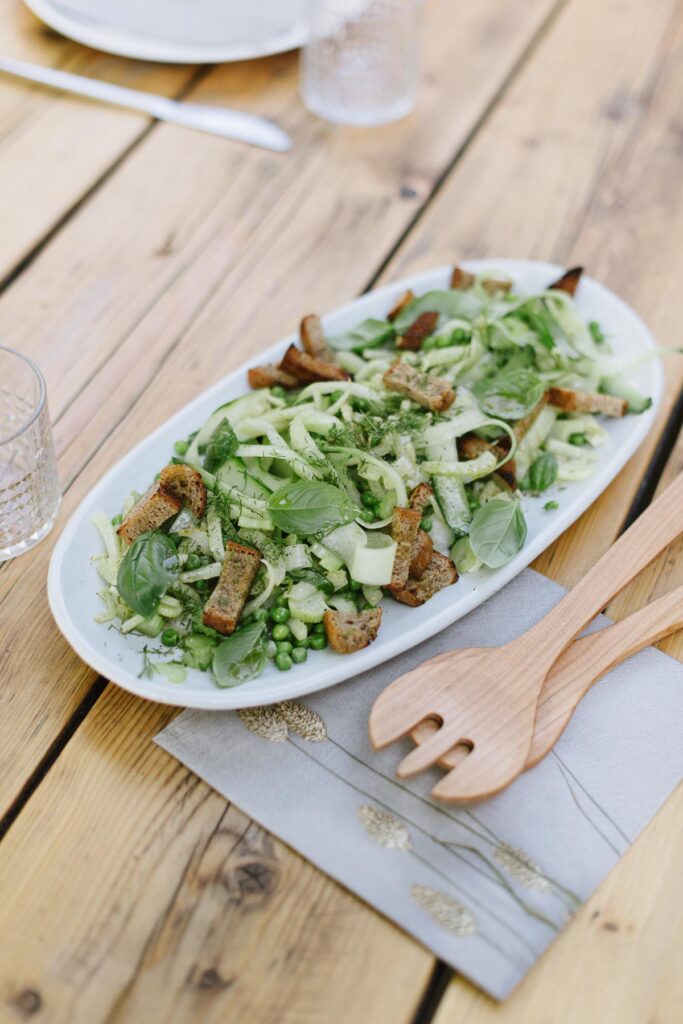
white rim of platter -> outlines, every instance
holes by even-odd
[[[426,605],[413,609],[385,598],[383,620],[378,639],[366,649],[344,657],[326,650],[312,653],[306,662],[282,673],[270,662],[259,677],[236,688],[218,689],[209,674],[189,669],[184,683],[174,685],[158,674],[150,679],[139,676],[146,637],[121,634],[95,622],[102,583],[90,559],[102,550],[101,539],[90,519],[100,509],[111,517],[119,511],[124,498],[134,489],[142,492],[171,455],[174,441],[197,429],[220,404],[249,391],[245,372],[251,364],[277,361],[296,336],[291,336],[253,357],[184,407],[127,454],[93,488],[70,518],[53,551],[48,576],[48,597],[57,625],[76,653],[99,674],[135,694],[160,703],[216,710],[234,709],[272,703],[321,690],[366,671],[434,635],[483,603],[530,563],[580,517],[613,480],[648,435],[661,402],[664,378],[660,360],[655,357],[641,365],[632,381],[652,399],[652,407],[644,413],[605,422],[609,440],[595,451],[599,459],[594,477],[559,489],[555,484],[541,498],[522,498],[529,531],[524,549],[499,570],[484,569],[461,576],[459,582],[435,595]],[[634,360],[656,346],[652,335],[636,313],[608,289],[584,275],[575,301],[586,320],[599,319],[617,356]],[[450,268],[443,267],[406,277],[367,294],[322,318],[330,334],[343,332],[367,317],[382,317],[408,287],[418,294],[448,287]],[[507,273],[521,292],[541,290],[563,271],[560,266],[533,261],[493,258],[462,263],[469,270]],[[559,509],[549,513],[542,507],[549,498],[559,501]]]
[[[307,41],[303,0],[237,0],[237,11],[234,0],[195,0],[191,8],[192,18],[188,20],[187,0],[99,0],[100,13],[93,9],[93,0],[23,0],[26,6],[46,25],[76,42],[119,56],[156,62],[198,64],[224,63],[259,58],[299,48]],[[159,9],[164,27],[163,35],[154,28],[152,12],[155,7]],[[230,21],[224,18],[229,10],[231,14]],[[226,20],[221,28],[220,16]]]

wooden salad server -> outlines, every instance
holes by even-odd
[[[524,765],[525,770],[534,766],[547,755],[560,737],[578,704],[594,683],[614,667],[649,645],[678,630],[683,628],[683,585],[620,621],[574,641],[553,666],[544,683],[538,703],[531,746]],[[433,721],[424,721],[412,731],[412,737],[418,743],[424,742],[437,730],[438,724]],[[454,748],[439,759],[439,764],[448,768],[456,767],[468,754],[461,748]]]
[[[432,765],[458,745],[469,751],[461,764],[450,770],[432,789],[433,798],[458,803],[480,800],[499,792],[523,770],[530,749],[538,701],[547,674],[571,641],[648,563],[683,531],[683,473],[655,500],[563,599],[526,633],[502,647],[457,650],[442,654],[396,680],[376,699],[369,717],[370,740],[377,750],[409,734],[421,722],[431,717],[442,723],[433,735],[401,760],[396,773],[400,777],[411,777]]]

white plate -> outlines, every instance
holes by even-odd
[[[245,367],[233,372],[182,409],[110,470],[78,507],[58,540],[51,559],[48,583],[49,601],[58,626],[75,651],[100,674],[135,694],[163,703],[214,710],[266,704],[323,689],[366,670],[425,640],[478,606],[522,570],[578,518],[614,478],[648,434],[661,399],[664,376],[658,359],[652,359],[639,368],[637,385],[654,400],[652,408],[644,414],[608,422],[609,440],[598,449],[598,470],[589,480],[544,493],[543,499],[523,499],[529,534],[524,549],[501,569],[462,576],[457,584],[440,592],[417,610],[388,600],[383,602],[384,613],[379,638],[367,649],[344,657],[328,651],[310,653],[307,663],[282,673],[269,663],[260,677],[235,689],[218,689],[207,674],[192,670],[183,684],[170,684],[160,676],[150,679],[139,678],[145,637],[124,636],[92,620],[101,605],[96,593],[103,585],[90,559],[102,550],[101,540],[90,518],[100,509],[113,517],[120,509],[122,501],[134,489],[142,492],[172,452],[173,443],[199,427],[219,403],[248,392]],[[584,276],[577,295],[578,307],[587,320],[599,319],[619,356],[636,357],[654,346],[654,340],[643,322],[627,305],[600,284]],[[360,298],[323,318],[330,333],[341,333],[366,317],[383,317],[397,298],[409,287],[418,294],[448,285],[450,268],[437,268],[388,285]],[[491,269],[509,273],[520,292],[540,290],[562,272],[559,266],[522,260],[467,261],[464,266],[473,271]],[[250,364],[279,360],[294,335],[250,359]],[[542,505],[550,498],[556,498],[561,506],[556,512],[545,512]]]
[[[51,28],[78,42],[106,52],[137,59],[178,63],[220,63],[256,58],[297,48],[305,42],[304,0],[23,0],[31,11]]]

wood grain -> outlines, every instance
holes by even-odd
[[[430,73],[421,101],[422,116],[371,133],[333,128],[306,114],[296,96],[296,66],[290,54],[248,65],[217,68],[192,95],[207,101],[242,90],[252,110],[275,115],[292,133],[297,144],[287,159],[195,134],[160,125],[0,299],[0,333],[37,360],[45,372],[66,495],[59,524],[107,467],[162,420],[222,374],[297,324],[304,300],[322,308],[361,290],[395,245],[550,7],[549,0],[535,0],[522,18],[500,15],[499,0],[470,1],[462,7],[462,25],[455,41],[446,32],[450,15],[444,5],[435,5],[427,39]],[[12,717],[0,716],[0,806],[6,808],[87,693],[94,677],[59,637],[47,607],[43,586],[53,537],[0,572],[0,598],[8,681],[0,693],[0,707],[12,707]],[[466,82],[467,99],[455,116],[443,106],[442,95]],[[39,648],[34,643],[35,630],[46,640]]]
[[[74,98],[2,75],[0,86],[0,281],[10,274],[146,131],[152,120],[144,115]],[[18,0],[0,0],[0,53],[7,56],[56,67],[119,84],[166,95],[178,95],[197,73],[194,68],[126,61],[72,43],[43,26]]]
[[[435,1017],[434,1024],[465,1020],[470,1024],[490,1024],[498,1020],[510,1024],[546,1024],[551,1006],[553,1024],[618,1021],[622,1024],[641,1024],[645,1021],[673,1024],[679,1019],[683,996],[680,956],[683,945],[683,875],[680,870],[680,851],[683,840],[683,785],[679,788],[595,894],[591,897],[506,1004],[497,1006],[462,979],[452,981]],[[683,582],[683,538],[663,555],[606,610],[616,620]],[[659,492],[683,470],[683,431],[662,477]],[[683,631],[657,645],[671,655],[683,660]]]

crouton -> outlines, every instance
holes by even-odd
[[[324,613],[323,620],[328,641],[330,648],[337,653],[344,654],[352,653],[366,647],[376,639],[381,622],[382,612],[381,608],[375,608],[356,613],[347,613],[328,610]]]
[[[428,533],[420,529],[417,534],[415,542],[413,546],[409,572],[410,577],[417,580],[421,579],[429,565],[433,554],[433,543]]]
[[[410,508],[419,511],[421,516],[424,514],[424,510],[433,501],[433,489],[428,483],[421,483],[412,490],[409,501]]]
[[[547,402],[547,391],[527,416],[516,421],[513,427],[513,431],[517,443],[519,444],[525,435],[526,435]]]
[[[391,534],[397,545],[389,588],[401,589],[405,584],[408,578],[415,542],[417,537],[421,519],[421,513],[413,509],[396,507],[393,512],[391,528]]]
[[[456,290],[466,290],[472,287],[475,282],[475,275],[468,272],[457,266],[455,266],[452,272],[450,284],[451,289]]]
[[[488,279],[483,279],[481,283],[485,291],[490,295],[495,295],[499,293],[508,293],[512,287],[512,282],[508,280],[499,280],[490,278]]]
[[[387,389],[404,395],[416,403],[433,411],[442,412],[449,408],[455,398],[455,394],[449,382],[417,370],[405,363],[396,362],[385,373],[383,377],[384,384]]]
[[[577,266],[568,270],[558,279],[548,286],[548,290],[558,290],[563,291],[571,296],[574,296],[583,273],[583,267]]]
[[[628,405],[626,400],[614,396],[558,387],[551,387],[546,393],[548,402],[555,407],[560,409],[564,412],[601,413],[607,416],[621,418],[627,413]]]
[[[397,301],[387,315],[387,319],[391,322],[416,298],[414,294],[409,288]]]
[[[224,636],[234,632],[241,616],[259,566],[261,558],[260,553],[255,549],[232,542],[228,542],[222,569],[216,586],[203,611],[202,621],[204,625],[214,628]]]
[[[280,386],[286,389],[292,389],[300,386],[299,380],[279,367],[272,364],[266,364],[261,366],[250,368],[248,371],[248,381],[250,386],[255,389]]]
[[[398,349],[405,349],[416,351],[420,349],[424,339],[433,333],[438,321],[438,313],[426,311],[419,315],[416,319],[397,340],[396,344]]]
[[[457,570],[453,562],[439,551],[434,551],[430,563],[420,579],[409,579],[402,590],[392,590],[393,597],[398,601],[412,607],[417,607],[425,603],[440,590],[457,582],[458,578]]]
[[[158,482],[150,487],[138,500],[117,529],[117,534],[125,541],[130,544],[141,534],[147,531],[157,529],[167,520],[181,510],[181,500]]]
[[[460,437],[457,443],[459,457],[465,460],[474,459],[484,452],[489,451],[499,460],[505,458],[508,452],[501,444],[489,442],[473,434]],[[512,490],[517,489],[516,468],[514,459],[509,459],[492,474],[507,487]]]
[[[320,317],[315,314],[311,314],[304,317],[300,324],[300,337],[305,353],[314,358],[329,362],[333,361],[333,354],[326,342]]]
[[[196,519],[200,520],[204,514],[207,498],[207,490],[200,473],[188,465],[178,465],[172,464],[165,467],[160,474],[160,482],[162,486],[188,507]]]
[[[281,367],[286,373],[290,374],[300,382],[307,383],[325,381],[340,381],[350,379],[350,375],[339,366],[316,358],[300,350],[294,345],[290,345],[282,361]]]

